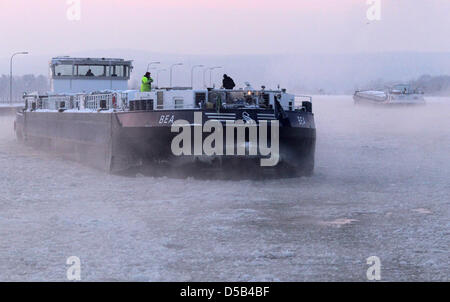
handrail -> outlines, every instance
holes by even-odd
[[[302,95],[294,95],[295,98],[298,98],[296,97],[301,98],[306,98],[310,100],[308,101],[312,103],[312,96]]]
[[[70,109],[89,110],[107,110],[111,109],[126,110],[134,105],[129,102],[149,101],[146,99],[134,99],[128,100],[128,92],[114,91],[102,91],[104,92],[90,93],[84,93],[60,95],[56,94],[52,95],[25,94],[23,97],[25,100],[27,108],[54,110],[66,110]],[[162,108],[158,106],[154,103],[152,110],[174,110],[197,109],[199,108],[197,104],[193,104],[190,102],[181,102],[178,104],[163,104]],[[305,106],[301,103],[307,101],[312,103],[312,97],[304,95],[294,95],[294,102],[293,106],[288,108],[300,109]],[[138,109],[141,105],[136,105]],[[145,107],[149,106],[146,102]],[[255,108],[259,108],[255,104]]]
[[[67,95],[45,95],[41,96],[34,94],[24,95],[23,97],[28,105],[28,108],[45,109],[49,110],[72,109],[87,109],[92,110],[117,108],[122,105],[123,94],[116,92],[112,93],[85,94]],[[105,104],[101,103],[105,100]]]
[[[167,110],[184,109],[201,109],[197,106],[193,105],[183,105],[182,107],[174,106],[164,106],[163,108],[159,108],[155,109],[156,111],[163,110]]]

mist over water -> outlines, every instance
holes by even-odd
[[[427,106],[389,108],[354,105],[351,96],[316,96],[313,101],[317,130],[316,167],[314,176],[307,178],[231,181],[222,180],[176,179],[164,177],[126,177],[107,174],[22,145],[15,141],[12,117],[0,117],[0,259],[0,281],[66,280],[66,257],[78,256],[82,263],[82,280],[161,281],[347,281],[366,281],[367,257],[379,256],[382,266],[382,281],[449,280],[450,212],[450,98],[427,98]]]

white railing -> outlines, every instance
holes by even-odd
[[[116,98],[116,94],[112,93],[113,94],[101,94],[89,95],[85,96],[85,108],[88,109],[94,110],[103,109],[108,109],[113,108],[113,99]]]
[[[91,110],[107,110],[115,108],[122,108],[124,103],[123,101],[127,94],[117,93],[103,93],[101,94],[88,94],[66,95],[61,95],[39,96],[35,94],[25,95],[24,98],[28,105],[28,108],[51,110],[62,110],[77,109],[82,110],[86,109]]]
[[[295,109],[299,109],[303,108],[303,104],[301,104],[305,101],[313,103],[312,102],[312,98],[311,96],[299,95],[295,95],[294,103],[294,107]]]
[[[72,101],[72,97],[70,96],[50,96],[42,99],[42,109],[54,110],[65,109],[71,109],[73,108]]]
[[[195,109],[199,109],[199,107],[194,105],[195,104],[185,104],[181,105],[164,105],[163,107],[159,107],[154,110],[172,110]]]
[[[302,104],[301,103],[304,101],[312,102],[312,98],[311,96],[301,95],[295,95],[295,101],[296,105],[298,103]]]
[[[190,100],[187,102],[186,98],[178,98],[169,103],[158,104],[158,97],[149,98],[135,99],[128,100],[129,93],[125,92],[111,92],[109,93],[103,93],[59,95],[40,96],[36,94],[25,95],[24,97],[27,103],[27,108],[52,110],[90,110],[94,111],[115,109],[120,110],[149,110],[183,110],[195,109],[200,108]],[[312,102],[312,96],[295,95],[294,104],[289,104],[289,110],[296,109],[301,109],[303,106],[302,102]],[[132,101],[136,102],[148,102],[153,99],[153,108],[148,108],[149,104],[147,103],[143,106],[140,104],[131,104]],[[250,108],[259,108],[256,105]]]

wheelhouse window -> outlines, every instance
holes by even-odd
[[[94,65],[76,65],[75,68],[75,75],[78,76],[92,76],[103,77],[108,76],[109,71],[107,67],[109,67],[110,66]]]
[[[73,74],[73,65],[55,65],[54,68],[54,75],[57,76],[72,76]]]
[[[111,67],[111,76],[114,77],[124,77],[124,66],[122,65],[114,65],[112,66]]]
[[[111,68],[111,76],[114,77],[129,77],[129,67],[125,65],[112,65]]]

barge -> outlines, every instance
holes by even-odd
[[[423,92],[417,89],[412,89],[409,85],[403,84],[399,84],[385,91],[368,90],[360,91],[355,91],[353,98],[355,104],[364,104],[387,105],[425,105],[425,100],[423,94]]]
[[[311,97],[289,94],[283,89],[253,89],[249,84],[239,89],[226,89],[182,87],[155,88],[148,92],[128,90],[128,81],[133,68],[132,62],[121,59],[56,57],[50,61],[51,92],[45,94],[29,93],[24,95],[24,109],[17,113],[14,127],[18,140],[35,147],[57,153],[65,157],[110,173],[119,173],[132,169],[142,167],[157,171],[199,171],[203,169],[241,171],[237,173],[260,173],[267,170],[274,171],[281,177],[285,176],[312,175],[314,168],[316,133]]]

